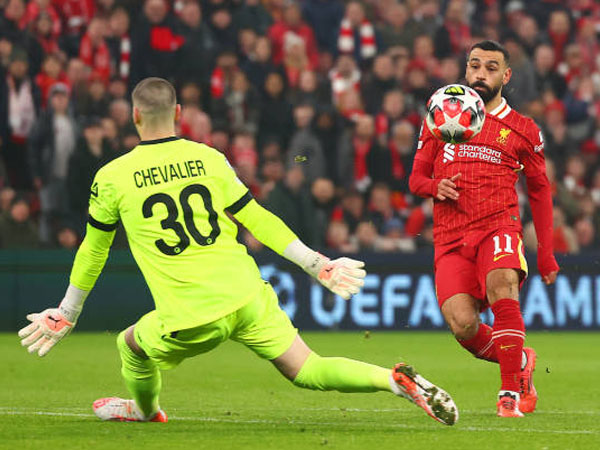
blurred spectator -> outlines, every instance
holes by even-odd
[[[190,105],[184,108],[183,108],[179,125],[180,127],[180,135],[185,138],[208,145],[212,145],[212,126],[210,116],[194,105]]]
[[[314,209],[311,197],[306,185],[302,169],[297,165],[288,170],[283,181],[276,184],[268,196],[265,205],[268,209],[279,217],[297,234],[300,239],[308,245],[315,245],[316,237],[316,232],[313,221],[314,213]]]
[[[38,119],[31,134],[31,138],[29,143],[31,167],[35,186],[39,191],[41,212],[40,223],[40,240],[45,244],[49,244],[56,231],[66,220],[68,213],[68,193],[66,183],[68,171],[69,160],[75,149],[76,141],[76,126],[74,118],[69,112],[69,91],[66,85],[58,83],[53,86],[50,92],[49,107]]]
[[[335,110],[330,107],[324,107],[317,110],[314,122],[314,129],[315,135],[319,141],[324,154],[327,177],[333,180],[337,185],[341,184],[338,181],[337,158],[337,152],[336,148],[339,134],[337,116]]]
[[[358,247],[355,241],[351,241],[350,237],[349,228],[346,222],[339,220],[334,220],[329,223],[327,230],[326,240],[328,248],[343,253],[354,253],[358,251]]]
[[[362,96],[365,100],[365,109],[368,114],[376,114],[381,106],[384,97],[386,93],[395,87],[396,83],[393,72],[393,65],[391,57],[385,53],[377,56],[374,60],[372,73],[370,77],[361,79],[361,92]]]
[[[461,76],[461,67],[457,58],[453,57],[449,57],[441,60],[440,63],[440,82],[442,85],[453,84],[458,82]]]
[[[81,238],[84,234],[87,219],[88,203],[93,179],[98,169],[109,160],[110,150],[107,143],[104,139],[102,124],[98,118],[90,118],[83,126],[83,137],[79,139],[76,147],[69,161],[67,177],[67,189],[69,193],[69,205],[72,216],[71,221],[73,228]]]
[[[169,79],[173,77],[180,66],[177,59],[178,51],[185,42],[185,38],[177,32],[178,22],[176,18],[169,14],[167,0],[144,0],[143,13],[132,30],[132,40],[130,85],[133,86],[142,79],[151,76],[157,76]]]
[[[260,184],[257,176],[258,168],[258,155],[256,149],[256,143],[253,134],[248,132],[238,132],[233,139],[231,149],[231,161],[235,168],[238,177],[249,189],[253,196],[260,197]]]
[[[312,104],[316,108],[328,104],[331,100],[331,94],[329,88],[329,83],[322,82],[314,71],[305,70],[300,73],[297,88],[290,92],[290,99],[293,104],[308,103]]]
[[[409,121],[401,121],[394,124],[392,128],[391,138],[388,143],[390,153],[391,165],[391,187],[396,190],[409,195],[408,182],[408,177],[412,169],[413,157],[413,151],[415,147],[415,128]]]
[[[361,66],[365,63],[374,58],[377,52],[377,43],[374,26],[366,17],[363,5],[358,1],[351,1],[346,4],[345,14],[340,25],[340,30],[338,40],[338,51],[342,54],[347,54],[352,56],[355,60],[360,62]]]
[[[66,227],[62,227],[56,234],[56,240],[59,246],[64,249],[74,250],[78,247],[79,241],[77,234],[72,228]]]
[[[258,89],[262,91],[266,77],[271,72],[276,71],[276,66],[272,63],[271,56],[271,41],[266,37],[262,36],[257,38],[253,50],[249,55],[249,57],[240,64],[240,67],[246,74],[250,83]]]
[[[41,93],[41,104],[44,109],[46,106],[50,91],[53,85],[57,83],[69,84],[67,77],[63,70],[61,58],[57,54],[51,53],[46,56],[42,64],[42,71],[35,77],[35,81]]]
[[[313,29],[319,49],[330,54],[335,54],[337,47],[337,32],[344,14],[344,9],[343,2],[339,0],[305,0],[301,2],[303,15],[307,22]]]
[[[11,186],[16,189],[31,189],[31,175],[27,160],[27,148],[30,135],[38,114],[40,103],[40,96],[38,88],[28,75],[28,62],[26,53],[18,47],[13,47],[7,74],[0,78],[0,144],[2,148],[2,155]]]
[[[334,207],[335,193],[335,186],[331,180],[324,178],[316,178],[311,186],[311,191],[314,207],[313,225],[315,229],[314,245],[318,248],[324,247],[326,241],[326,237],[328,226],[328,222]]]
[[[286,35],[284,47],[283,67],[286,77],[287,84],[290,88],[294,89],[298,87],[300,74],[304,71],[311,70],[312,68],[307,55],[304,41],[298,35],[292,34]]]
[[[229,128],[233,133],[246,132],[254,134],[258,128],[258,123],[260,115],[259,106],[260,97],[253,86],[249,84],[245,74],[241,71],[237,71],[233,74],[231,84],[226,91],[224,96],[214,101],[212,111],[216,121],[229,124]]]
[[[505,90],[508,101],[514,109],[521,110],[524,105],[534,99],[536,94],[535,74],[534,67],[522,46],[515,38],[509,38],[505,41],[505,45],[510,54],[510,65],[512,69],[512,76]]]
[[[241,29],[250,28],[260,35],[265,35],[269,27],[271,26],[273,19],[261,3],[260,0],[246,0],[237,10],[234,15],[234,23]]]
[[[467,5],[465,0],[450,0],[446,7],[444,24],[437,30],[435,37],[435,43],[436,57],[443,58],[450,56],[460,56],[467,52],[471,34],[467,14]]]
[[[542,42],[542,41],[537,22],[532,16],[526,15],[521,18],[518,23],[519,26],[515,29],[516,34],[528,57],[532,57],[536,49]]]
[[[16,196],[16,191],[10,187],[6,187],[0,188],[0,218],[8,218],[10,215],[10,211],[12,203]]]
[[[41,14],[46,14],[51,19],[52,25],[52,34],[57,38],[61,32],[61,25],[59,16],[54,7],[49,0],[32,0],[27,3],[25,14],[20,18],[19,25],[21,29],[27,28],[29,24],[36,21]]]
[[[331,81],[331,87],[333,98],[333,105],[338,106],[341,98],[343,98],[350,91],[359,92],[360,88],[361,72],[356,66],[355,60],[350,55],[341,55],[337,60],[335,66],[328,75]]]
[[[67,53],[71,56],[78,55],[79,40],[85,28],[94,16],[96,7],[94,0],[52,0],[62,20],[62,26],[64,33],[62,37],[63,42],[63,47],[67,48]]]
[[[355,188],[364,193],[372,183],[379,181],[389,181],[390,157],[388,149],[380,146],[375,138],[375,129],[373,117],[366,115],[357,119],[355,127],[351,132],[346,132],[342,137],[338,149],[338,162],[339,178],[344,186],[348,188]]]
[[[31,220],[29,203],[22,198],[17,198],[11,203],[9,215],[0,215],[0,248],[7,249],[37,248],[39,244],[37,230],[33,221]]]
[[[106,83],[108,82],[111,74],[111,61],[109,48],[105,40],[108,28],[108,24],[106,20],[99,17],[95,17],[88,26],[87,31],[81,39],[79,53],[79,58],[91,69],[92,73],[101,79]]]
[[[567,44],[571,39],[571,24],[568,13],[563,10],[556,10],[551,13],[549,19],[547,31],[548,37],[554,50],[556,61],[558,63],[562,62],[563,58],[563,52]]]
[[[282,19],[275,22],[269,29],[268,34],[273,46],[272,56],[274,65],[280,64],[284,62],[286,45],[290,45],[289,41],[292,40],[296,43],[298,39],[304,43],[304,48],[308,62],[308,68],[313,69],[318,66],[318,51],[316,41],[313,30],[307,24],[303,22],[300,7],[296,2],[288,2],[285,6]]]
[[[115,67],[112,76],[127,81],[129,77],[131,68],[131,38],[129,33],[130,27],[130,18],[126,8],[118,7],[112,11],[108,22],[110,35],[106,40],[109,49],[112,62],[112,67]],[[187,60],[188,64],[192,64],[194,60]],[[203,58],[194,58],[198,60]],[[187,67],[187,64],[182,67]]]
[[[554,252],[561,254],[575,254],[579,252],[579,246],[576,235],[572,227],[567,224],[565,218],[563,211],[558,207],[554,207],[553,213],[554,221]],[[535,233],[535,229],[532,222],[530,222],[525,225],[523,232],[524,243],[529,251],[536,252],[537,250],[537,238]]]
[[[552,47],[546,44],[542,44],[535,49],[534,56],[535,84],[538,97],[546,91],[550,90],[559,99],[563,97],[566,91],[566,83],[564,79],[559,73],[554,70],[555,64],[555,56]]]
[[[258,136],[258,141],[260,147],[268,140],[275,139],[281,145],[285,147],[293,128],[292,109],[290,104],[285,97],[283,77],[277,72],[270,72],[265,79],[264,92],[264,97],[262,102]]]
[[[296,105],[293,110],[293,113],[296,130],[292,136],[289,143],[289,148],[286,155],[286,164],[288,168],[295,166],[300,167],[308,184],[312,184],[316,179],[325,176],[326,172],[326,164],[322,147],[319,140],[313,131],[312,126],[312,122],[315,113],[314,108],[311,104],[306,103]]]
[[[232,22],[231,12],[225,7],[220,7],[214,10],[210,16],[209,24],[216,43],[219,49],[223,50],[228,49],[234,49],[237,44],[237,32],[235,27]]]
[[[385,14],[384,18],[384,25],[378,30],[381,36],[382,46],[386,49],[397,46],[401,46],[411,48],[416,35],[414,26],[412,27],[407,26],[409,17],[407,7],[402,3],[394,3]]]
[[[31,30],[33,35],[37,40],[40,45],[43,52],[47,54],[59,52],[59,48],[57,35],[54,34],[52,29],[53,25],[51,17],[46,12],[42,12],[29,27]]]

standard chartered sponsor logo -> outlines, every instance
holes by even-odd
[[[502,155],[500,151],[485,146],[465,144],[459,146],[458,156],[462,158],[468,158],[477,159],[497,164],[501,164],[502,160]]]

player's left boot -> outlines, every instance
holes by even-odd
[[[497,417],[524,417],[523,413],[519,410],[519,393],[510,391],[500,391],[497,406]]]
[[[144,416],[133,400],[114,397],[97,399],[93,404],[93,410],[97,417],[105,421],[143,422],[168,422],[167,414],[161,409],[152,417],[148,418]]]
[[[537,355],[533,348],[524,348],[523,350],[527,357],[527,362],[525,368],[521,371],[520,380],[520,387],[521,385],[519,408],[521,412],[530,413],[535,410],[538,397],[533,382],[533,373],[535,369]]]
[[[399,363],[392,369],[391,380],[391,384],[395,394],[407,399],[423,409],[428,415],[439,422],[448,425],[453,425],[458,419],[458,410],[450,395],[445,391],[427,380],[417,373],[414,368],[403,363]]]

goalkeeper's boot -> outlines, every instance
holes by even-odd
[[[499,399],[497,405],[497,417],[524,417],[523,413],[519,409],[519,393],[515,392],[507,391],[500,391],[499,395]]]
[[[525,348],[522,350],[526,353],[527,361],[525,368],[521,371],[520,380],[520,385],[521,389],[520,393],[519,410],[525,413],[530,413],[535,410],[538,397],[533,382],[533,373],[535,369],[537,355],[533,348]]]
[[[97,399],[93,404],[93,409],[96,416],[102,420],[107,421],[140,422],[168,422],[167,414],[161,409],[156,414],[151,417],[145,417],[133,400],[114,397]]]
[[[453,425],[458,419],[458,410],[450,395],[442,389],[427,380],[417,373],[413,367],[403,363],[398,363],[392,370],[391,378],[390,382],[394,393],[407,399],[423,409],[428,415],[439,422],[448,425]]]

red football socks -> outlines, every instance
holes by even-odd
[[[484,323],[480,323],[477,333],[473,338],[466,340],[457,340],[460,344],[462,346],[478,358],[493,362],[498,362],[495,345],[492,339],[492,328]]]
[[[501,390],[507,390],[517,392],[520,390],[520,378],[522,354],[523,345],[525,337],[525,328],[518,301],[510,298],[505,298],[495,302],[491,307],[495,317],[492,335],[501,373],[502,385]]]

